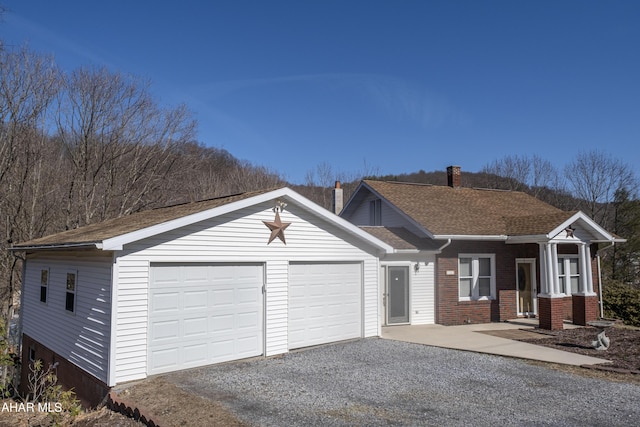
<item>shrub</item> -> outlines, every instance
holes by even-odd
[[[603,304],[605,316],[622,320],[625,324],[633,326],[640,326],[640,289],[626,284],[614,281],[609,281],[603,287]]]
[[[0,320],[0,399],[10,397],[13,393],[13,383],[16,367],[19,362],[19,359],[13,348],[10,344],[4,321]]]

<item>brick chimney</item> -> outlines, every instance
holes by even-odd
[[[447,178],[448,186],[455,188],[461,187],[461,166],[447,166]]]
[[[343,208],[343,188],[342,190],[340,181],[336,181],[335,186],[333,190],[333,212],[337,215],[339,215]]]

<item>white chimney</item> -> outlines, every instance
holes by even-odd
[[[336,181],[335,183],[335,187],[333,190],[333,212],[337,215],[342,211],[343,207],[343,188],[342,190],[340,181]]]

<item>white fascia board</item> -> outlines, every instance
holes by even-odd
[[[82,248],[103,249],[102,242],[87,242],[83,243],[74,243],[52,244],[12,247],[7,250],[15,252],[35,250],[58,249],[73,249]]]
[[[456,240],[479,241],[506,241],[509,237],[505,235],[433,235],[435,240]]]
[[[124,245],[176,229],[190,225],[195,223],[279,198],[285,198],[296,202],[300,206],[322,218],[335,223],[339,227],[370,243],[379,249],[387,252],[392,251],[392,247],[356,227],[347,221],[337,216],[287,187],[284,187],[273,191],[223,205],[162,223],[109,239],[104,240],[102,244],[102,250],[122,250]]]
[[[547,242],[549,239],[547,235],[524,235],[520,236],[509,236],[506,243],[512,244],[533,243],[540,243]]]
[[[552,239],[572,224],[578,220],[583,221],[594,233],[598,234],[602,237],[601,241],[614,241],[615,239],[613,236],[589,217],[581,211],[578,211],[568,219],[554,229],[547,235],[548,239]]]

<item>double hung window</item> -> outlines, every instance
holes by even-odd
[[[76,298],[77,282],[77,272],[68,272],[66,276],[66,284],[65,305],[65,309],[73,314],[75,311]]]
[[[460,254],[459,259],[458,273],[459,289],[459,300],[494,299],[496,292],[495,261],[495,255],[491,254]]]
[[[560,287],[560,292],[567,295],[571,295],[579,292],[580,271],[579,270],[579,259],[575,256],[560,256],[558,259],[558,276]]]
[[[48,292],[49,278],[49,270],[47,269],[43,269],[41,270],[40,279],[40,301],[44,303],[48,302],[47,301]]]

